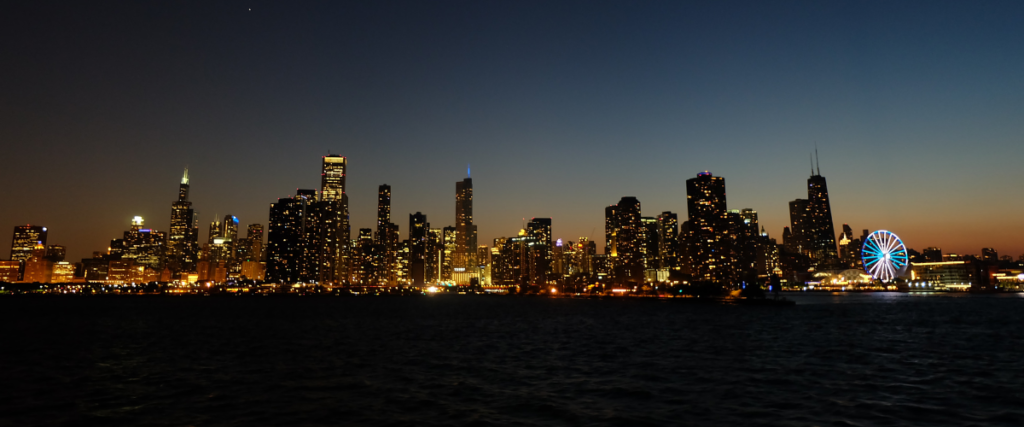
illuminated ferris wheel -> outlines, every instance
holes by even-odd
[[[890,281],[903,274],[909,265],[907,251],[902,241],[894,233],[884,230],[879,230],[872,233],[866,238],[862,250],[862,258],[865,271],[875,278],[886,282]]]

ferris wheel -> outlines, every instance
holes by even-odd
[[[865,239],[862,249],[862,258],[865,271],[875,278],[887,282],[892,280],[904,273],[909,265],[906,247],[896,234],[885,230],[879,230],[872,233]]]

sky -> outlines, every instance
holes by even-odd
[[[276,2],[32,2],[6,2],[0,8],[0,145],[2,153],[0,227],[32,223],[49,227],[49,244],[64,244],[72,261],[91,256],[129,228],[132,216],[143,216],[149,228],[167,230],[182,171],[189,167],[193,207],[200,212],[201,242],[212,220],[233,213],[242,224],[267,223],[269,204],[302,188],[318,188],[321,157],[331,152],[349,158],[348,189],[353,230],[375,225],[377,185],[391,184],[393,220],[407,238],[408,213],[423,212],[433,228],[454,225],[455,185],[472,166],[475,217],[481,245],[517,233],[526,217],[552,217],[555,238],[603,240],[603,208],[628,195],[639,198],[645,217],[670,210],[686,216],[685,180],[707,170],[726,179],[729,209],[754,208],[771,236],[781,239],[790,200],[805,198],[810,156],[817,146],[821,172],[828,180],[835,227],[894,231],[912,248],[941,247],[945,252],[978,253],[983,246],[1016,257],[1024,253],[1024,171],[1019,164],[1024,157],[1024,2],[721,1],[571,2],[542,1]]]

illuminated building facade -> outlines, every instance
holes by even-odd
[[[346,193],[346,184],[347,158],[339,155],[329,155],[323,157],[321,171],[321,200],[337,201],[341,201]]]
[[[450,282],[454,281],[454,257],[457,249],[456,242],[456,238],[457,232],[455,227],[448,226],[442,229],[442,247],[440,256],[441,262],[439,274],[441,282]]]
[[[317,264],[315,280],[323,284],[339,284],[351,278],[347,267],[351,264],[348,259],[351,241],[351,231],[349,215],[349,203],[346,184],[347,174],[347,158],[339,155],[329,155],[322,158],[321,171],[321,188],[319,200],[316,206],[315,231],[318,235],[311,244]]]
[[[417,212],[409,215],[409,234],[410,256],[410,278],[413,286],[424,286],[426,278],[426,266],[427,238],[429,227],[426,215]]]
[[[552,235],[552,222],[551,218],[532,218],[527,224],[526,235],[532,238],[529,244],[529,259],[530,283],[535,284],[548,284],[551,280],[552,266],[553,258]]]
[[[640,248],[641,256],[645,270],[656,270],[661,268],[661,236],[659,223],[657,219],[653,217],[641,217],[641,243]]]
[[[265,280],[265,265],[258,261],[245,261],[242,263],[241,278],[249,280],[255,280],[260,281]]]
[[[659,250],[662,268],[677,270],[680,268],[680,250],[678,238],[679,234],[678,214],[668,211],[664,211],[657,218],[660,237],[659,246]]]
[[[437,228],[428,228],[426,236],[424,262],[425,278],[424,280],[426,284],[435,283],[440,281],[441,271],[444,265],[444,240],[443,229]]]
[[[25,261],[22,281],[29,283],[50,283],[54,262],[46,258],[46,250],[45,246],[41,244],[37,244],[33,251],[29,259]]]
[[[621,198],[617,204],[606,208],[606,239],[609,259],[615,280],[623,282],[630,281],[634,282],[643,280],[644,262],[643,254],[644,236],[644,230],[641,218],[641,205],[637,198],[628,196]]]
[[[37,244],[46,245],[47,235],[47,228],[42,226],[29,225],[15,226],[12,241],[10,260],[15,261],[26,261],[31,258]]]
[[[122,238],[110,240],[110,255],[119,259],[131,259],[141,266],[159,270],[163,268],[167,239],[166,233],[145,228],[144,219],[138,215],[132,219],[130,229],[124,232]]]
[[[189,192],[190,186],[187,168],[179,186],[179,199],[172,204],[170,227],[167,238],[167,265],[173,272],[188,272],[195,271],[195,264],[198,260],[200,249],[198,241],[198,218],[189,199]]]
[[[5,283],[14,283],[19,281],[21,277],[22,261],[0,261],[0,282]]]
[[[300,275],[303,269],[301,265],[305,248],[305,243],[306,199],[301,197],[292,197],[278,200],[270,206],[267,248],[266,271],[266,280],[278,283],[297,283],[300,279]]]
[[[388,234],[387,225],[391,223],[391,187],[386,184],[379,185],[378,194],[377,219],[377,224],[376,231],[378,244],[384,245],[388,239]]]
[[[60,261],[53,264],[53,268],[51,278],[51,283],[71,283],[74,279],[75,265],[69,262],[64,261]]]
[[[390,285],[396,285],[398,280],[395,268],[397,261],[397,255],[400,238],[398,226],[391,222],[391,188],[388,184],[379,185],[378,194],[378,198],[376,242],[381,248],[383,255],[384,281]]]
[[[475,249],[477,245],[477,228],[473,221],[473,181],[468,177],[456,183],[456,250],[453,268],[460,272],[464,272],[475,265]],[[455,278],[457,284],[463,285],[468,284],[469,275],[461,275]],[[460,282],[459,277],[463,278]]]
[[[714,176],[709,172],[705,171],[686,181],[687,189],[688,224],[688,247],[691,260],[691,269],[694,281],[708,281],[726,284],[732,283],[732,250],[728,227],[728,213],[726,207],[726,191],[724,178]]]

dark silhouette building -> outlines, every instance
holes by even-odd
[[[617,204],[606,208],[606,231],[607,253],[614,279],[619,282],[637,282],[642,281],[645,267],[643,250],[645,232],[641,218],[641,205],[637,198],[628,196],[621,198]]]
[[[820,165],[816,171],[812,166],[811,175],[807,181],[808,199],[798,199],[790,202],[790,214],[793,237],[799,251],[809,257],[812,266],[830,268],[837,266],[839,259],[826,179],[820,175]]]
[[[198,241],[198,216],[192,207],[189,197],[190,183],[189,185],[188,169],[186,168],[179,187],[179,199],[172,204],[170,227],[167,237],[168,242],[167,259],[168,266],[172,272],[176,273],[196,271],[196,264],[199,258],[200,247]]]
[[[731,284],[733,280],[732,273],[732,250],[729,235],[728,213],[726,209],[726,194],[724,177],[714,177],[710,172],[705,171],[686,181],[687,189],[688,226],[688,244],[693,281],[708,281]]]
[[[427,237],[429,226],[426,215],[416,211],[415,215],[410,213],[409,220],[410,264],[410,274],[413,286],[424,286],[426,279],[426,267]]]
[[[456,216],[455,220],[456,236],[456,251],[454,261],[454,268],[466,272],[475,265],[475,255],[477,243],[477,228],[473,221],[473,181],[468,177],[456,183]],[[469,275],[456,275],[456,280],[460,285],[469,284],[466,280],[460,281],[459,277],[464,277],[468,279]]]

